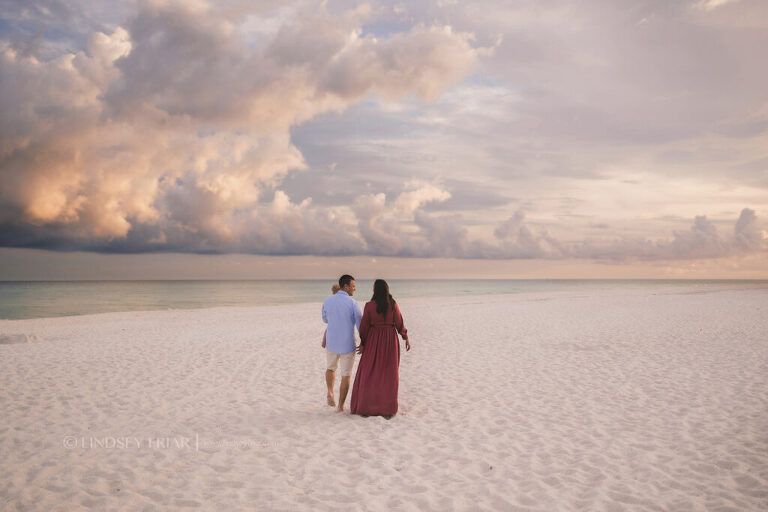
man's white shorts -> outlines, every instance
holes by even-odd
[[[341,377],[350,376],[354,361],[355,356],[355,352],[340,354],[333,353],[326,349],[327,359],[327,370],[337,371],[336,370],[340,360],[341,362]]]

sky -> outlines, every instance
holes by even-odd
[[[364,277],[767,278],[768,271],[768,2],[761,0],[536,1],[328,2],[166,0],[126,1],[0,0],[0,279],[214,278],[329,277],[348,270]]]

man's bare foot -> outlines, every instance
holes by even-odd
[[[343,407],[338,407],[336,410],[337,413],[345,412]]]
[[[336,406],[335,400],[333,395],[328,394],[327,397],[327,404],[330,406]]]

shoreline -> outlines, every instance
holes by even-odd
[[[456,298],[465,298],[480,297],[486,299],[543,295],[582,294],[601,294],[643,292],[648,292],[657,294],[682,293],[686,291],[690,293],[704,293],[726,291],[749,290],[768,290],[768,279],[763,284],[745,280],[744,284],[736,283],[731,280],[722,280],[724,284],[714,283],[718,280],[709,280],[703,285],[681,283],[679,287],[663,286],[656,288],[649,287],[627,288],[587,288],[580,290],[519,291],[504,293],[469,293],[457,295],[438,295],[408,296],[396,299],[400,301],[441,300],[450,300]],[[47,320],[59,318],[71,318],[75,317],[135,313],[201,311],[215,309],[225,309],[230,308],[239,309],[286,307],[323,303],[321,299],[317,301],[285,302],[278,302],[267,304],[217,305],[195,307],[132,309],[39,317],[17,318],[0,318],[0,332],[4,322],[15,322],[35,320]],[[359,290],[355,298],[362,306],[369,298],[361,299]],[[654,282],[654,280],[636,280],[640,282]],[[673,280],[663,280],[659,282],[669,283]],[[614,282],[617,280],[604,280],[608,282]]]

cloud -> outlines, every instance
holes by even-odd
[[[758,221],[755,211],[745,207],[742,211],[734,227],[734,237],[733,244],[737,249],[745,251],[757,251],[764,250],[768,245],[768,233],[759,227]]]
[[[327,250],[338,254],[354,250],[361,241],[334,231],[335,214],[331,209],[304,215],[312,200],[295,205],[279,190],[268,208],[261,199],[265,190],[277,187],[288,173],[307,169],[303,156],[291,140],[290,129],[325,111],[341,111],[373,92],[390,101],[412,93],[431,99],[470,72],[483,50],[471,46],[471,35],[453,32],[450,27],[421,25],[384,39],[362,35],[361,25],[372,15],[365,6],[332,16],[324,8],[295,11],[262,47],[251,47],[228,10],[201,0],[191,2],[154,0],[139,2],[137,12],[110,32],[92,32],[85,48],[49,57],[21,52],[12,41],[0,45],[0,186],[0,242],[5,246],[26,245],[55,248],[76,246],[118,250],[249,251],[283,252],[319,251],[311,236],[314,232],[335,240]],[[397,206],[409,210],[430,199],[415,190]]]
[[[434,202],[443,202],[451,198],[451,193],[433,184],[416,180],[411,180],[405,184],[405,190],[397,198],[394,205],[394,209],[405,218],[412,218],[416,210],[429,203]]]
[[[765,70],[758,49],[766,42],[764,30],[745,29],[733,16],[756,5],[747,1],[708,11],[653,1],[633,10],[602,2],[553,3],[546,9],[521,5],[412,2],[394,9],[382,2],[345,9],[280,2],[146,0],[123,3],[111,13],[87,1],[77,10],[55,0],[45,0],[26,8],[19,2],[3,3],[0,47],[0,246],[112,252],[177,252],[396,256],[407,257],[594,259],[606,261],[654,261],[765,253],[767,236],[757,213],[765,209]],[[672,214],[677,221],[661,225],[649,219]]]
[[[358,220],[358,229],[365,242],[367,250],[370,254],[389,255],[396,255],[402,250],[402,242],[397,224],[386,217],[386,196],[383,192],[376,194],[371,194],[358,198],[355,204],[354,212]]]
[[[630,238],[619,240],[596,241],[590,240],[583,241],[566,248],[566,253],[571,257],[618,261],[643,261],[682,260],[720,258],[759,253],[768,253],[768,234],[758,226],[755,211],[744,207],[735,223],[731,234],[720,234],[714,223],[705,216],[696,216],[688,231],[674,231],[671,238],[651,239]]]
[[[443,222],[434,220],[423,212],[423,207],[429,203],[444,201],[451,197],[450,193],[434,184],[417,180],[411,180],[404,185],[404,190],[388,205],[385,193],[370,194],[359,197],[355,203],[354,213],[358,219],[358,229],[366,245],[367,253],[393,256],[418,255],[426,256],[440,251],[438,245],[445,246],[444,233],[446,229],[441,227]],[[420,228],[420,236],[414,236],[405,231],[410,221],[415,221],[415,225]],[[457,226],[456,234],[463,236],[463,228]],[[422,239],[425,234],[427,239]]]
[[[506,258],[555,258],[563,256],[563,249],[560,243],[549,236],[546,231],[536,234],[528,227],[524,225],[525,215],[523,211],[518,210],[515,214],[496,228],[494,234],[500,242],[502,255]]]
[[[409,244],[408,251],[404,256],[432,257],[465,258],[469,256],[469,243],[467,230],[462,224],[461,216],[457,215],[437,216],[428,214],[418,210],[415,214],[415,223],[419,230],[411,244]]]
[[[710,11],[728,4],[732,4],[737,2],[740,0],[701,0],[695,4],[695,7],[706,11]]]

